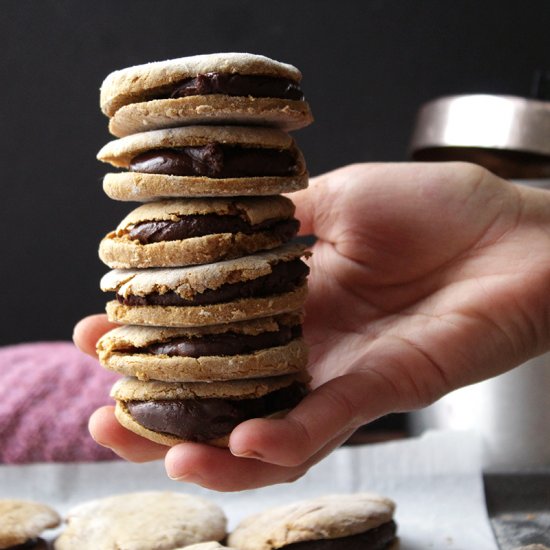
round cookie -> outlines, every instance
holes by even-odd
[[[69,511],[66,518],[67,527],[54,543],[54,550],[114,550],[124,548],[135,550],[173,550],[180,547],[205,541],[223,540],[226,532],[226,517],[219,506],[202,497],[173,492],[150,491],[116,495],[83,503]]]
[[[183,327],[214,325],[270,316],[302,309],[307,293],[307,275],[309,270],[299,257],[308,255],[304,246],[297,244],[288,244],[271,251],[205,265],[169,269],[153,268],[145,270],[114,270],[104,275],[100,283],[101,289],[106,292],[115,291],[117,299],[107,303],[107,314],[111,321],[123,324]]]
[[[220,447],[227,447],[230,434],[234,427],[247,419],[261,417],[279,417],[299,403],[306,393],[309,376],[304,372],[260,379],[234,380],[219,382],[174,383],[155,381],[142,382],[134,378],[124,378],[115,383],[110,394],[116,401],[115,415],[120,424],[135,433],[155,442],[168,446],[187,441],[201,442]]]
[[[5,549],[29,543],[28,549],[37,549],[45,548],[44,543],[39,537],[44,530],[57,527],[60,523],[61,519],[57,512],[48,506],[43,504],[31,501],[8,499],[0,499],[0,549]],[[30,544],[35,541],[35,546]]]
[[[297,234],[299,223],[294,217],[294,204],[284,196],[264,197],[169,200],[145,204],[137,208],[125,217],[115,230],[106,235],[100,243],[99,254],[102,261],[110,267],[122,269],[129,268],[172,267],[204,264],[251,254],[263,250],[275,248],[287,242]]]
[[[392,518],[396,506],[390,499],[371,493],[328,495],[270,509],[244,519],[228,537],[228,544],[243,550],[307,549],[312,550],[316,548],[342,550],[395,548],[396,542],[395,532],[396,528]]]
[[[308,179],[304,158],[294,141],[287,133],[271,128],[256,128],[232,126],[190,126],[134,134],[106,144],[98,153],[98,159],[129,171],[107,174],[104,179],[103,187],[107,195],[116,200],[145,202],[161,198],[182,197],[267,195],[275,195],[307,187]]]
[[[112,134],[119,136],[160,128],[207,123],[220,125],[226,123],[248,125],[275,126],[289,130],[304,127],[312,122],[311,112],[299,88],[301,73],[295,67],[258,55],[243,53],[217,53],[150,63],[118,70],[108,75],[101,86],[100,105],[103,112],[110,117],[109,129]],[[282,88],[283,93],[264,92],[273,88],[269,83],[275,83],[275,88]],[[193,88],[180,87],[192,79],[198,79],[197,85],[192,81]],[[259,87],[253,84],[259,76]],[[229,87],[223,80],[229,80]]]
[[[144,327],[129,325],[116,328],[102,336],[96,345],[100,363],[106,368],[127,376],[133,376],[141,380],[157,380],[171,382],[215,381],[266,377],[292,373],[304,369],[307,363],[307,348],[301,336],[302,314],[295,313],[237,323],[199,328],[187,328]]]

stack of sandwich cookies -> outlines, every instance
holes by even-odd
[[[113,387],[117,418],[122,425],[146,438],[167,445],[194,440],[224,447],[234,426],[249,418],[279,416],[298,404],[307,392],[307,350],[301,334],[302,310],[306,295],[309,269],[302,259],[308,255],[303,246],[289,243],[299,230],[292,201],[279,194],[306,188],[308,177],[303,157],[292,138],[283,130],[305,126],[312,118],[299,88],[300,72],[291,66],[249,54],[217,54],[150,64],[110,74],[102,88],[102,109],[111,117],[110,132],[125,137],[108,143],[97,157],[127,171],[106,175],[103,189],[113,199],[146,203],[129,213],[121,223],[100,242],[100,257],[112,270],[101,279],[101,289],[116,295],[107,305],[108,320],[125,325],[106,334],[97,344],[101,365],[126,376]]]

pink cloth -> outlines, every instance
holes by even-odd
[[[83,354],[71,342],[50,342],[13,345],[0,348],[0,463],[65,462],[106,460],[116,458],[115,454],[95,443],[87,431],[87,424],[90,414],[99,406],[113,403],[109,395],[110,388],[118,376],[100,367],[96,360]]]

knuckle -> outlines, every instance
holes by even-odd
[[[327,387],[325,390],[325,398],[329,401],[332,411],[338,411],[338,414],[348,419],[352,424],[359,414],[359,407],[351,400],[349,396],[334,388]]]
[[[301,465],[309,458],[310,450],[313,442],[309,432],[302,422],[293,419],[292,422],[294,428],[295,434],[294,440],[292,444],[288,445],[283,465],[289,467],[296,467]]]

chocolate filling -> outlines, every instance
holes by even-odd
[[[281,242],[287,242],[297,234],[299,227],[299,223],[295,218],[285,220],[275,219],[267,220],[258,224],[252,225],[239,216],[235,215],[199,214],[182,216],[178,221],[147,221],[136,224],[128,233],[130,239],[137,240],[143,245],[156,242],[181,240],[189,238],[221,233],[243,233],[248,235],[268,231],[275,237],[279,238]]]
[[[191,299],[185,299],[172,290],[162,294],[154,292],[143,296],[131,295],[124,297],[117,293],[116,298],[122,304],[132,306],[158,305],[163,306],[194,306],[228,302],[244,298],[261,297],[285,293],[294,290],[304,282],[309,272],[309,268],[302,260],[298,259],[286,262],[282,261],[272,266],[272,273],[252,280],[221,285],[218,289],[207,289],[202,293],[198,293]]]
[[[299,84],[289,79],[260,75],[245,75],[210,72],[178,82],[167,97],[175,98],[199,95],[222,94],[232,96],[268,97],[295,100],[302,100],[304,96]]]
[[[285,345],[294,339],[301,336],[301,325],[291,327],[281,326],[277,332],[266,332],[254,335],[238,334],[229,332],[220,334],[212,334],[190,338],[181,337],[172,339],[166,342],[152,344],[144,348],[136,349],[129,351],[135,353],[149,353],[157,355],[179,356],[183,357],[224,356],[247,354],[262,349]]]
[[[326,539],[307,541],[290,544],[279,548],[279,550],[382,550],[387,548],[395,539],[397,527],[394,521],[390,521],[377,527],[355,535],[332,539]]]
[[[306,386],[302,383],[296,382],[258,398],[240,399],[205,398],[174,400],[146,401],[129,401],[126,405],[132,417],[141,425],[156,432],[166,433],[190,441],[203,442],[224,436],[231,432],[235,426],[248,419],[267,416],[278,411],[291,408],[300,402],[307,392]]]
[[[7,547],[6,550],[47,550],[48,546],[46,541],[40,538],[33,538],[35,539],[30,539],[24,543],[16,546]]]
[[[226,178],[280,176],[292,176],[298,174],[297,160],[293,152],[287,149],[250,148],[238,146],[223,145],[218,143],[210,143],[203,146],[159,149],[143,152],[134,157],[129,164],[129,170],[134,172],[180,176],[200,176],[212,178]]]

